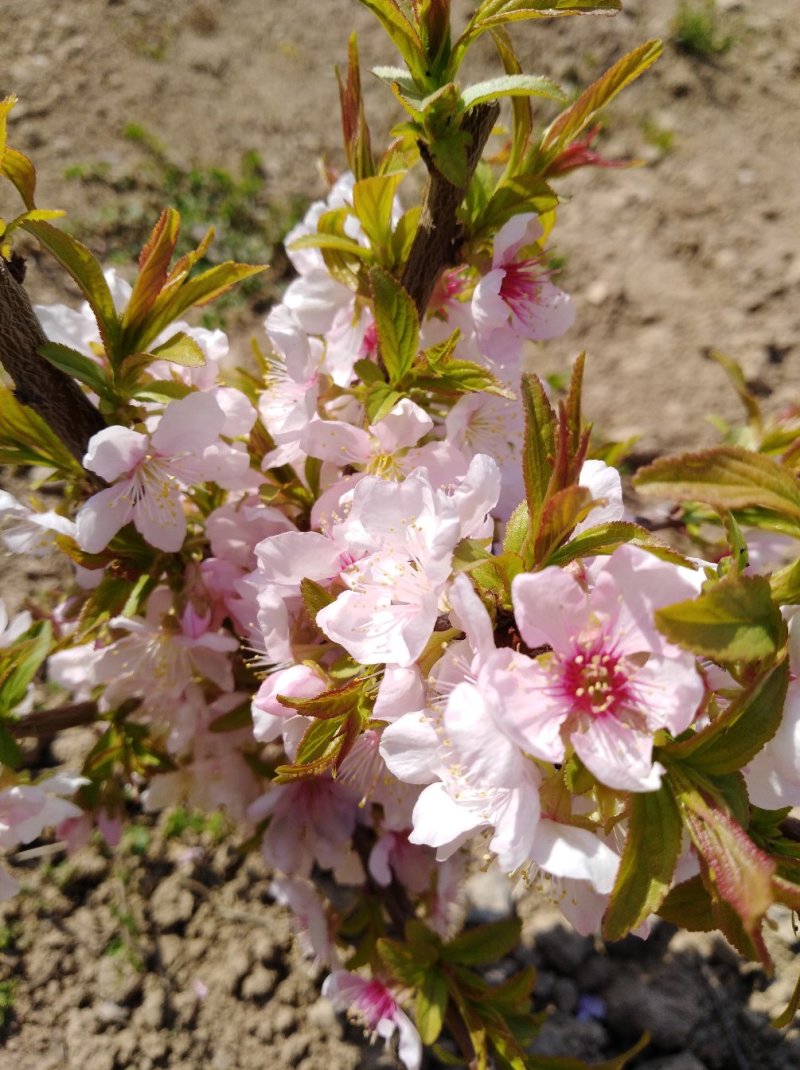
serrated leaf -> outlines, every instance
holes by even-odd
[[[470,135],[461,129],[456,128],[440,132],[428,142],[427,147],[430,155],[438,171],[450,184],[461,190],[466,188],[468,177],[468,155],[467,151],[471,142]]]
[[[513,400],[514,395],[488,368],[467,360],[444,357],[430,367],[435,377],[418,376],[415,381],[415,385],[435,392],[439,391],[454,392],[462,394],[477,392],[487,393]]]
[[[473,15],[464,32],[455,45],[453,65],[459,63],[465,51],[482,33],[511,22],[534,19],[585,14],[614,14],[622,9],[621,0],[484,0]]]
[[[154,359],[162,359],[180,366],[192,368],[201,367],[206,364],[206,356],[204,351],[197,341],[185,332],[181,331],[173,335],[166,341],[152,350],[150,355]]]
[[[793,474],[770,458],[735,446],[725,446],[668,458],[661,458],[639,471],[632,482],[641,494],[700,502],[721,510],[734,510],[746,508],[764,508],[795,520],[800,520],[800,488]]]
[[[769,578],[773,599],[780,605],[793,605],[800,602],[800,557],[791,564],[773,573]]]
[[[461,97],[464,109],[466,110],[480,103],[488,102],[503,97],[524,97],[535,96],[562,101],[567,98],[559,85],[546,77],[521,74],[514,74],[495,77],[470,86],[462,91]]]
[[[472,237],[477,238],[492,235],[511,218],[519,213],[534,212],[540,216],[555,209],[558,204],[558,196],[545,179],[538,175],[522,174],[503,180],[494,191],[472,226]]]
[[[374,251],[388,247],[391,241],[392,231],[392,212],[397,188],[405,176],[405,170],[386,175],[377,175],[357,181],[353,188],[353,207]]]
[[[392,386],[400,382],[410,369],[418,352],[419,342],[419,318],[414,302],[401,283],[380,268],[373,268],[369,275],[374,304],[375,319],[381,356]]]
[[[744,767],[776,733],[781,723],[789,680],[789,662],[785,659],[771,670],[744,694],[735,700],[712,722],[687,740],[669,745],[665,750],[673,757],[687,762],[707,775],[713,776],[736,772]]]
[[[589,489],[578,485],[571,485],[549,496],[542,510],[533,550],[533,562],[538,566],[549,565],[551,552],[557,549],[571,533],[579,522],[585,518],[594,506]]]
[[[365,680],[359,676],[341,687],[328,690],[313,698],[295,698],[278,694],[278,701],[284,706],[294,710],[304,716],[327,720],[346,715],[356,709],[363,694]]]
[[[365,261],[369,261],[373,258],[372,250],[362,245],[357,241],[347,236],[333,233],[318,233],[303,235],[292,242],[290,247],[291,251],[307,248],[313,248],[323,250],[331,250],[346,253]]]
[[[361,4],[370,10],[378,19],[407,65],[410,72],[418,78],[424,76],[425,64],[425,57],[422,43],[416,28],[405,16],[399,7],[390,0],[358,0]]]
[[[369,424],[377,423],[386,416],[402,397],[401,393],[395,390],[388,383],[377,383],[369,388],[366,400],[365,407]]]
[[[133,388],[130,392],[131,397],[144,401],[165,402],[181,399],[191,392],[192,388],[185,383],[174,380],[156,380]]]
[[[506,525],[503,544],[504,552],[519,553],[525,539],[529,537],[530,529],[530,519],[527,502],[521,502],[514,510]]]
[[[60,263],[72,277],[88,302],[95,316],[100,334],[110,360],[115,360],[120,331],[119,323],[111,293],[100,266],[88,249],[74,238],[45,221],[28,219],[22,224],[22,228],[33,235]]]
[[[516,97],[512,99],[513,119],[513,135],[511,148],[505,172],[506,177],[512,176],[518,171],[525,154],[533,127],[532,107],[528,97]],[[491,34],[505,71],[506,75],[517,75],[523,73],[509,34],[501,27],[497,27]]]
[[[39,348],[38,352],[57,368],[88,386],[101,397],[105,396],[109,388],[109,382],[101,367],[89,357],[67,346],[56,343],[49,342]]]
[[[665,784],[660,790],[653,792],[631,793],[629,807],[629,826],[620,866],[603,923],[603,934],[606,939],[618,940],[642,924],[649,915],[657,911],[668,893],[677,861],[681,851],[683,827],[679,810],[670,791]]]
[[[319,584],[308,578],[303,578],[300,583],[300,591],[307,611],[312,620],[316,620],[316,615],[324,608],[331,604],[336,600],[335,596]]]
[[[385,378],[380,368],[372,361],[366,358],[362,358],[354,363],[353,370],[355,374],[361,382],[367,385],[372,385],[378,383],[385,384]]]
[[[123,313],[121,322],[123,334],[132,349],[136,346],[135,339],[137,331],[168,279],[170,263],[176,247],[180,226],[180,215],[175,209],[166,208],[161,214],[139,257],[139,269],[129,301]]]
[[[663,901],[657,912],[661,918],[681,928],[691,932],[709,932],[717,927],[713,916],[711,899],[701,877],[698,875],[675,886]]]
[[[656,611],[655,622],[660,631],[672,642],[695,653],[711,657],[723,662],[764,659],[773,656],[786,640],[786,626],[772,598],[769,582],[765,577],[738,575],[732,573],[717,582],[708,584],[697,598],[668,606]]]
[[[469,966],[483,965],[497,960],[508,954],[518,945],[521,931],[521,920],[515,916],[497,922],[481,925],[460,934],[446,944],[442,951],[442,957],[446,962]]]
[[[376,949],[383,963],[396,980],[405,986],[416,987],[424,977],[430,962],[430,954],[426,954],[424,949],[417,945],[411,947],[404,943],[386,938],[381,938],[376,941]]]
[[[551,475],[556,446],[556,419],[543,385],[535,375],[523,375],[521,388],[525,418],[525,427],[523,453],[523,472],[527,502],[532,531],[537,531]]]
[[[415,1023],[423,1044],[429,1046],[435,1042],[441,1033],[449,999],[447,981],[443,975],[435,970],[430,970],[425,973],[416,993]]]
[[[550,159],[564,149],[597,120],[598,114],[622,89],[633,81],[658,59],[664,49],[660,40],[650,40],[625,55],[596,81],[581,93],[574,103],[553,121],[543,135],[539,151]]]
[[[630,543],[649,551],[661,559],[690,568],[696,567],[690,559],[659,539],[644,527],[629,521],[612,521],[587,528],[574,536],[566,543],[552,552],[549,558],[549,564],[562,566],[581,557],[609,554],[625,543]]]

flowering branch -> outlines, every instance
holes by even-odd
[[[55,367],[40,355],[40,350],[48,341],[37,319],[25,289],[13,277],[5,260],[0,256],[0,361],[14,383],[17,400],[34,410],[56,433],[74,457],[82,463],[90,438],[105,427],[105,420],[74,380]]]
[[[412,298],[420,315],[425,311],[439,275],[445,268],[458,263],[457,250],[460,229],[457,212],[499,112],[499,103],[493,102],[478,105],[468,111],[462,125],[462,130],[472,138],[467,153],[466,181],[463,188],[456,186],[441,174],[426,148],[420,144],[420,152],[430,174],[424,197],[419,225],[402,278],[403,285]]]

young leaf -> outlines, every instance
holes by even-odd
[[[437,970],[427,970],[416,992],[415,1023],[423,1044],[432,1045],[440,1035],[443,1025],[449,999],[446,978]]]
[[[139,269],[130,298],[121,320],[123,334],[132,350],[135,346],[135,338],[137,330],[167,281],[170,262],[176,247],[180,225],[180,215],[175,209],[168,208],[163,211],[139,257]]]
[[[375,318],[381,357],[392,386],[400,382],[409,370],[417,354],[419,346],[419,317],[413,301],[402,285],[391,275],[379,268],[373,268],[370,272],[370,280],[374,303]]]
[[[462,91],[461,98],[465,111],[479,103],[491,101],[503,97],[524,97],[535,96],[562,101],[566,99],[563,91],[558,84],[543,76],[517,74],[496,77],[470,86]]]
[[[586,517],[594,505],[589,489],[575,484],[556,492],[548,498],[542,511],[533,549],[533,562],[542,567],[550,563],[550,556],[568,537],[578,523]]]
[[[316,582],[308,578],[303,578],[300,583],[300,590],[307,612],[313,621],[319,611],[335,601],[335,596]]]
[[[43,356],[52,364],[67,374],[88,386],[101,397],[105,396],[109,389],[109,382],[101,367],[89,357],[65,345],[50,342],[39,348],[39,353]]]
[[[374,251],[388,248],[391,242],[392,232],[392,209],[397,188],[405,176],[404,170],[387,175],[379,175],[363,179],[355,183],[353,189],[353,205],[356,215],[361,223]]]
[[[197,341],[185,332],[181,331],[173,335],[166,341],[152,350],[150,356],[154,359],[161,359],[185,367],[201,367],[205,365],[206,359],[205,353]]]
[[[339,86],[340,106],[345,151],[350,169],[359,180],[374,174],[375,168],[371,145],[370,133],[366,118],[362,94],[357,42],[355,31],[350,37],[348,44],[348,65],[346,77],[343,78],[337,66],[336,73]]]
[[[614,14],[622,9],[621,0],[483,0],[456,44],[454,50],[453,66],[457,67],[468,47],[483,33],[508,23],[516,21],[582,14]]]
[[[742,696],[736,699],[713,721],[690,738],[679,743],[669,744],[665,749],[671,756],[685,761],[705,774],[713,776],[736,772],[749,762],[774,735],[780,725],[789,681],[789,661],[784,658]]]
[[[59,262],[73,278],[92,309],[109,359],[113,361],[116,356],[120,330],[119,322],[111,293],[100,266],[87,248],[68,234],[45,221],[29,219],[22,224],[22,228],[33,235]]]
[[[668,606],[655,611],[656,626],[670,641],[695,653],[711,657],[723,662],[764,659],[773,656],[786,640],[786,626],[772,597],[769,582],[765,577],[731,574],[719,581],[708,584],[697,598]]]
[[[636,488],[642,494],[701,502],[720,510],[733,510],[751,507],[767,509],[796,521],[800,519],[800,489],[793,474],[768,457],[733,446],[723,446],[670,458],[661,458],[639,471],[633,481]]]
[[[624,56],[596,81],[580,94],[573,104],[557,117],[545,131],[538,152],[550,160],[566,147],[596,121],[599,113],[622,89],[633,81],[658,59],[663,50],[662,41],[650,40]]]
[[[521,929],[521,922],[519,918],[514,917],[468,929],[443,946],[442,957],[446,962],[469,966],[483,965],[497,960],[508,954],[518,945]]]
[[[23,759],[23,753],[20,746],[11,734],[0,724],[0,767],[4,766],[14,769],[18,768]]]
[[[513,135],[510,153],[504,177],[510,177],[517,172],[525,154],[533,127],[532,107],[528,97],[516,97],[512,99],[513,119]],[[493,41],[507,75],[520,75],[522,70],[509,35],[504,28],[498,27],[492,33]]]
[[[651,552],[660,558],[691,569],[696,567],[692,561],[666,543],[660,540],[644,527],[628,521],[612,521],[587,528],[553,551],[550,555],[548,563],[552,565],[564,565],[581,557],[611,553],[620,546],[629,542]]]
[[[681,848],[683,826],[679,810],[669,789],[665,784],[658,792],[631,793],[629,808],[629,828],[616,881],[603,923],[603,934],[606,939],[617,940],[636,928],[652,913],[657,911],[668,892]]]
[[[531,529],[537,532],[542,509],[551,477],[556,445],[556,419],[542,382],[535,375],[523,375],[521,388],[525,417],[525,429],[523,453],[523,472]]]
[[[417,29],[393,0],[358,0],[376,16],[402,57],[415,80],[424,84],[425,58],[422,42]]]
[[[30,408],[19,403],[10,389],[0,387],[0,464],[17,465],[40,465],[74,477],[84,475],[83,469],[48,425]]]

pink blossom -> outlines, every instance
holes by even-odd
[[[502,227],[495,237],[492,268],[479,282],[473,294],[472,311],[481,347],[486,354],[501,363],[508,362],[508,352],[514,360],[519,352],[519,342],[524,339],[547,340],[564,334],[574,322],[574,310],[569,296],[553,285],[539,255],[526,255],[531,246],[542,236],[543,230],[536,215],[529,213],[515,216]]]
[[[120,426],[109,427],[92,437],[84,462],[86,467],[113,485],[92,496],[79,512],[77,518],[77,539],[82,548],[94,553],[101,551],[123,526],[131,521],[148,542],[167,553],[180,550],[187,531],[181,488],[210,481],[229,489],[244,489],[252,480],[249,475],[249,459],[246,453],[218,440],[226,419],[223,411],[208,394],[193,393],[168,405],[154,432],[145,434]]]
[[[568,742],[591,772],[603,783],[622,790],[649,791],[658,788],[663,768],[652,760],[653,735],[661,728],[678,735],[692,723],[705,690],[693,656],[668,643],[654,628],[652,620],[656,608],[694,595],[694,586],[680,570],[634,547],[623,546],[603,565],[591,590],[587,592],[566,572],[555,567],[515,578],[512,588],[515,616],[523,639],[530,648],[547,647],[552,651],[536,658],[516,657],[513,674],[502,669],[494,674],[492,685],[503,698],[497,715],[505,731],[531,754],[553,761],[562,761]]]
[[[408,1070],[419,1070],[422,1060],[422,1044],[418,1032],[386,986],[377,977],[368,981],[355,974],[344,971],[336,971],[327,977],[322,988],[322,995],[331,1001],[336,1010],[352,1012],[362,1021],[367,1032],[388,1040],[397,1032],[399,1039],[398,1056]]]
[[[39,557],[51,552],[54,548],[57,535],[65,535],[73,537],[75,533],[75,524],[67,518],[51,510],[38,512],[23,505],[8,492],[0,490],[0,522],[3,526],[2,538],[8,550],[14,553],[24,553]]]

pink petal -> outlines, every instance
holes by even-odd
[[[146,436],[128,428],[115,425],[104,429],[91,437],[84,461],[85,466],[108,482],[112,482],[136,467],[146,456],[149,444]]]
[[[79,511],[76,518],[76,538],[79,545],[89,553],[98,553],[104,549],[115,535],[133,518],[133,482],[127,479],[92,496]]]
[[[161,456],[168,457],[183,453],[199,453],[218,439],[226,420],[225,414],[211,395],[200,392],[194,392],[181,399],[172,402],[167,406],[151,439],[152,446]]]

